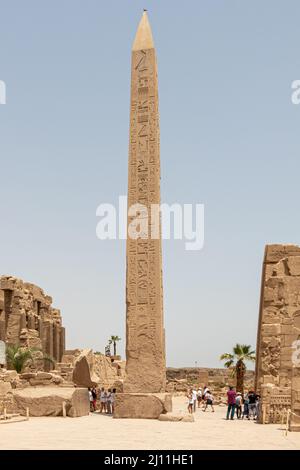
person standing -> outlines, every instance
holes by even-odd
[[[248,394],[245,394],[243,404],[243,413],[242,418],[243,420],[245,416],[249,421],[249,403]]]
[[[106,412],[106,393],[104,388],[102,386],[100,393],[100,413],[102,413],[102,411]]]
[[[111,393],[111,389],[108,389],[107,396],[107,403],[106,410],[107,414],[111,414],[112,412],[112,408],[111,397],[112,399]]]
[[[93,405],[94,411],[96,411],[97,405],[97,392],[95,387],[94,386],[91,390],[92,395],[93,399]]]
[[[197,391],[197,397],[198,407],[199,409],[201,405],[202,395],[202,390],[200,386]]]
[[[260,413],[260,402],[261,396],[258,394],[256,394],[256,419],[259,419]]]
[[[256,393],[252,390],[248,392],[249,406],[249,418],[250,420],[252,415],[254,421],[256,418],[256,402],[257,398]]]
[[[240,392],[238,392],[236,398],[236,411],[237,419],[240,419],[242,414],[242,396]]]
[[[233,387],[231,386],[230,386],[228,391],[227,392],[227,405],[228,403],[227,414],[226,419],[228,420],[230,415],[230,419],[233,420],[234,418],[235,409],[236,403],[236,393]]]
[[[92,392],[90,388],[88,388],[89,399],[90,405],[90,412],[94,412],[95,411],[93,403],[93,397]]]
[[[211,406],[211,411],[214,412],[214,409],[213,404],[214,398],[210,391],[209,390],[206,392],[205,399],[205,408],[202,410],[205,412],[208,406]]]
[[[188,393],[187,397],[188,399],[188,411],[191,415],[193,412],[193,405],[194,401],[193,398],[192,391],[191,389]]]
[[[203,410],[204,412],[205,406],[205,397],[208,390],[208,389],[207,385],[204,385],[203,393],[202,396]]]
[[[193,410],[195,414],[196,411],[197,395],[197,389],[196,391],[195,386],[192,390],[193,402]]]
[[[114,414],[114,407],[116,392],[116,388],[113,388],[111,394],[111,413]]]

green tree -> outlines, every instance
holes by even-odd
[[[118,336],[116,336],[112,335],[109,340],[109,345],[113,344],[114,356],[118,355],[117,354],[116,350],[116,346],[117,342],[121,340],[122,339]]]
[[[6,358],[8,367],[12,369],[16,370],[16,372],[21,373],[27,365],[41,359],[45,362],[49,362],[55,364],[54,359],[49,356],[41,351],[40,349],[36,348],[28,348],[22,347],[17,344],[15,345],[8,345],[6,348]],[[37,359],[36,355],[37,352],[41,353]]]
[[[255,351],[253,351],[251,345],[246,345],[237,343],[233,348],[233,353],[225,353],[220,356],[220,360],[225,360],[224,366],[227,368],[232,368],[233,376],[236,376],[236,389],[243,394],[244,392],[244,377],[246,369],[246,361],[255,362]]]

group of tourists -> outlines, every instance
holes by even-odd
[[[229,420],[229,419],[233,420],[236,414],[236,419],[243,419],[245,418],[249,420],[251,419],[256,420],[259,414],[260,400],[260,395],[251,390],[244,394],[243,396],[241,392],[236,392],[231,385],[227,393],[227,412],[226,419]]]
[[[226,418],[227,420],[231,419],[232,421],[235,417],[238,419],[251,419],[256,420],[259,414],[260,399],[260,395],[251,390],[244,394],[235,391],[234,387],[230,386],[227,395],[227,411]],[[197,408],[201,408],[204,413],[209,406],[212,412],[214,412],[214,398],[209,388],[205,385],[203,389],[199,386],[198,389],[196,387],[189,390],[187,395],[188,403],[188,411],[190,414],[195,413]]]
[[[99,413],[114,414],[114,405],[116,393],[116,388],[111,389],[110,387],[107,392],[103,386],[100,390],[95,387],[89,388],[90,412],[94,412],[98,411]]]
[[[198,389],[194,388],[190,389],[187,396],[188,400],[188,412],[191,414],[195,412],[196,412],[197,407],[201,408],[202,405],[202,411],[205,412],[209,405],[210,407],[212,412],[214,412],[214,408],[213,404],[214,402],[214,398],[208,387],[205,385],[203,390],[199,385]]]

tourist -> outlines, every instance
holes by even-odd
[[[90,407],[90,412],[94,412],[95,411],[93,403],[93,396],[92,392],[90,388],[88,388],[89,397]]]
[[[203,406],[203,410],[204,412],[205,404],[205,396],[208,390],[208,389],[207,385],[204,385],[203,393],[202,396]]]
[[[254,420],[256,419],[257,411],[257,407],[256,402],[257,398],[256,393],[252,390],[248,392],[249,406],[249,418],[250,420],[252,415],[253,419]]]
[[[100,393],[100,413],[102,413],[102,411],[106,412],[106,408],[107,396],[104,388],[102,386]]]
[[[193,412],[194,401],[193,398],[192,391],[191,389],[188,393],[187,397],[188,399],[188,411],[191,415]]]
[[[107,414],[111,414],[112,410],[111,401],[112,396],[111,395],[111,389],[108,389],[106,400],[106,412]]]
[[[230,415],[230,419],[233,420],[234,418],[235,409],[236,403],[236,393],[233,387],[231,386],[230,386],[228,391],[227,392],[227,405],[228,403],[227,414],[226,419],[228,420]]]
[[[259,419],[260,411],[260,398],[261,398],[259,394],[256,394],[256,419]]]
[[[248,420],[249,418],[249,401],[247,392],[244,396],[243,405],[243,413],[242,418],[243,420],[245,416]]]
[[[242,394],[239,392],[238,391],[236,398],[236,403],[235,401],[236,407],[236,411],[237,419],[240,419],[242,414]]]
[[[199,409],[201,405],[202,395],[202,390],[200,386],[197,391],[197,397],[198,407]]]
[[[93,399],[93,406],[95,412],[97,408],[97,392],[95,387],[94,386],[91,390],[92,395]]]
[[[113,388],[111,395],[111,413],[114,414],[114,407],[116,392],[116,388]]]
[[[195,386],[192,391],[193,401],[193,411],[196,412],[197,395],[197,389],[196,391]]]
[[[205,408],[202,410],[205,412],[208,406],[211,406],[211,411],[214,412],[214,408],[213,405],[214,398],[210,391],[208,389],[205,395]]]

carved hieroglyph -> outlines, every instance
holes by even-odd
[[[256,373],[256,389],[262,392],[262,407],[268,410],[269,401],[268,396],[272,402],[272,395],[277,396],[286,395],[291,400],[293,389],[293,398],[298,397],[300,390],[300,383],[296,375],[296,369],[300,364],[299,344],[300,336],[300,247],[292,245],[266,245],[263,269],[259,325],[258,329]],[[273,403],[273,418],[266,416],[266,422],[271,422],[278,414]],[[292,401],[292,408],[297,399]],[[279,402],[277,409],[281,406]],[[296,407],[300,408],[298,403]]]
[[[126,311],[126,376],[124,384],[124,392],[161,392],[165,390],[165,348],[163,318],[162,263],[160,225],[158,229],[157,239],[151,238],[151,221],[149,217],[147,224],[148,228],[148,237],[141,233],[139,238],[133,240],[128,234],[127,241]],[[146,207],[149,215],[151,211],[151,204],[160,204],[160,168],[158,90],[156,56],[151,31],[146,12],[143,13],[132,49],[130,136],[128,178],[128,209],[137,204],[141,204]],[[128,214],[128,232],[133,221],[140,214]]]

